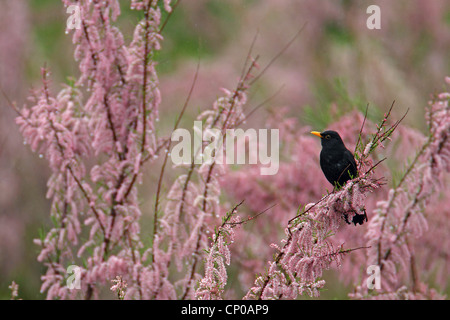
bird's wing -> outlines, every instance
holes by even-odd
[[[356,162],[352,153],[347,149],[344,154],[344,155],[346,159],[350,164],[350,166],[347,170],[351,171],[350,172],[353,176],[353,178],[356,177],[357,171],[357,167]]]

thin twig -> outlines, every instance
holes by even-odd
[[[250,221],[255,219],[269,210],[276,206],[278,204],[273,204],[273,205],[254,215],[247,218],[248,219],[238,221],[236,222],[226,222],[222,225],[230,225],[234,226],[246,223]],[[242,200],[241,204],[243,202]]]
[[[31,124],[27,118],[25,117],[24,116],[13,102],[12,102],[4,91],[3,88],[0,87],[0,92],[1,90],[2,94],[6,100],[8,104],[17,114],[17,115],[23,119],[31,126]]]
[[[244,64],[242,68],[240,79],[245,79],[245,73],[247,70],[248,62],[253,58],[251,57],[254,46],[256,42],[256,40],[259,34],[259,30],[258,28],[254,36],[248,51]]]
[[[252,109],[245,117],[245,118],[237,123],[236,126],[237,127],[243,123],[243,122],[248,120],[253,113],[266,104],[276,96],[280,93],[284,86],[283,84],[275,93]]]
[[[357,142],[355,147],[354,154],[356,153],[358,146],[361,140],[363,128],[364,128],[368,113],[369,103],[367,103],[366,108],[365,114],[364,117],[359,133]]]
[[[370,168],[365,172],[364,176],[365,176],[372,171],[381,163],[387,159],[386,157],[380,160],[376,163]]]
[[[290,225],[292,221],[293,221],[301,216],[305,215],[308,212],[320,203],[326,199],[332,194],[334,193],[334,191],[330,193],[329,193],[321,198],[320,200],[315,203],[310,207],[306,210],[303,211],[299,214],[298,214],[294,217],[288,221],[288,226]],[[291,231],[289,226],[289,228],[288,227],[290,233]]]
[[[158,209],[163,178],[169,154],[170,153],[166,152],[163,163],[160,173],[157,187],[155,203],[154,211],[153,234],[153,244],[156,233],[158,224],[157,220],[158,220]],[[172,132],[177,129],[191,98],[198,76],[200,64],[200,62],[198,62],[196,70],[192,84],[187,97],[184,104],[182,108],[179,116],[177,119]],[[167,150],[169,150],[171,145],[172,140],[169,140]],[[154,259],[152,255],[152,260]]]
[[[286,51],[299,36],[307,25],[307,21],[303,25],[290,41],[277,53],[263,69],[249,84],[250,86],[254,84],[267,70],[282,54]]]
[[[245,200],[245,199],[243,200],[232,208],[226,215],[224,219],[223,218],[223,222],[219,228],[217,228],[217,231],[215,235],[214,244],[216,244],[218,240],[221,230],[224,226],[228,224],[230,225],[233,224],[228,222],[231,218],[236,212],[237,208],[243,204]]]
[[[158,31],[159,34],[161,34],[168,22],[176,8],[179,4],[181,1],[182,0],[178,0],[172,7],[172,9],[168,14],[168,15]]]

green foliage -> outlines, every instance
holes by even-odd
[[[158,70],[163,73],[171,72],[176,69],[178,62],[184,58],[211,58],[218,54],[228,43],[232,39],[233,32],[237,32],[239,25],[236,18],[240,8],[224,1],[216,0],[209,0],[206,4],[203,12],[195,12],[198,16],[195,18],[199,19],[201,13],[201,21],[196,21],[192,16],[192,12],[188,11],[182,2],[169,17],[169,21],[162,32],[165,40],[163,49],[157,59],[159,62]],[[162,21],[165,21],[169,14],[164,11]]]
[[[340,24],[336,21],[329,21],[325,26],[325,33],[328,38],[334,42],[341,45],[352,45],[354,41],[354,38],[352,34],[347,30],[343,24]]]
[[[330,81],[324,80],[313,89],[317,103],[313,105],[308,105],[304,107],[303,122],[310,125],[315,128],[321,128],[325,129],[329,124],[334,122],[338,118],[354,110],[358,110],[363,113],[366,111],[367,101],[363,95],[352,96],[348,91],[346,81],[341,78],[335,78]],[[380,117],[380,112],[377,107],[371,106],[368,111],[368,119],[372,120]]]

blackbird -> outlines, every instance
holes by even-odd
[[[321,138],[322,150],[320,154],[320,165],[323,172],[328,181],[335,187],[341,187],[349,180],[357,176],[357,167],[352,153],[347,149],[338,133],[334,131],[329,130],[321,133],[313,130],[311,133]]]
[[[337,132],[329,130],[322,132],[312,131],[311,133],[321,138],[322,149],[320,155],[320,166],[327,180],[336,188],[342,187],[347,181],[357,176],[357,166],[353,155],[345,146],[341,138]],[[356,214],[356,211],[352,221],[356,225],[357,223],[362,224],[367,218],[366,214]],[[345,219],[347,223],[351,223],[348,220],[345,214]]]

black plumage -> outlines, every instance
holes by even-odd
[[[322,146],[322,150],[320,153],[320,166],[326,178],[335,188],[340,188],[349,180],[354,178],[358,175],[358,171],[355,159],[350,151],[346,147],[339,134],[336,131],[328,130],[323,132],[313,131],[311,133],[321,138]],[[364,214],[359,214],[355,212],[355,214],[352,219],[353,225],[362,224],[367,220],[367,216],[364,210]],[[349,223],[347,214],[344,214],[344,218],[347,223]]]
[[[327,180],[335,187],[341,187],[349,180],[357,176],[357,166],[353,154],[346,148],[344,143],[338,133],[334,131],[328,130],[320,133],[315,131],[311,132],[321,138],[322,150],[320,154],[320,166]]]
[[[353,154],[346,147],[339,134],[334,131],[328,130],[323,132],[312,131],[311,133],[321,138],[322,149],[320,155],[320,166],[327,180],[336,188],[340,188],[349,180],[357,176],[357,166]],[[364,214],[357,214],[356,211],[352,219],[353,225],[362,224],[368,220],[364,210]],[[347,214],[344,214],[344,218],[347,223],[349,223]]]

